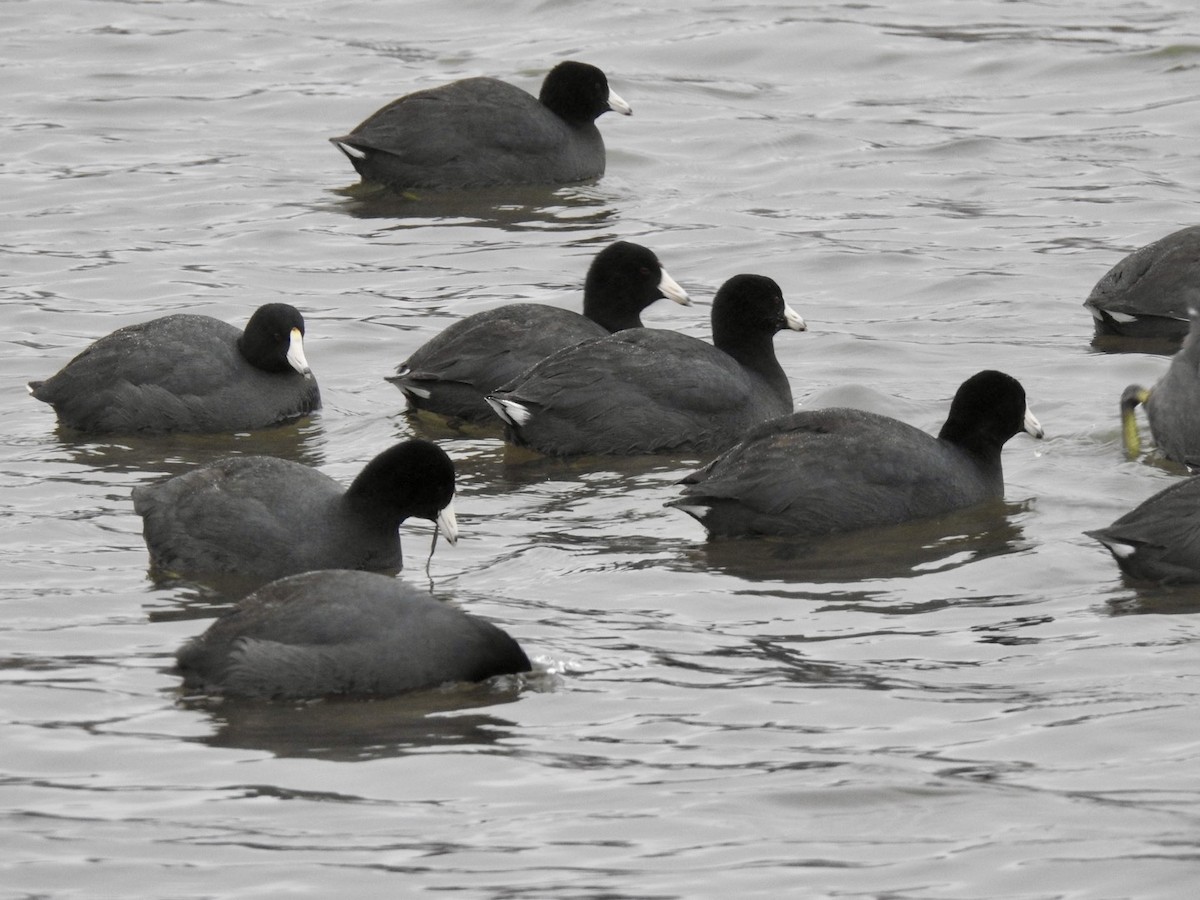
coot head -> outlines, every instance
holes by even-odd
[[[451,545],[457,541],[457,524],[452,502],[455,490],[455,467],[449,456],[435,444],[420,439],[401,442],[376,456],[367,464],[347,490],[346,495],[349,502],[398,524],[411,516],[436,522],[441,533]]]
[[[691,299],[684,289],[666,272],[656,255],[643,245],[618,240],[598,253],[589,267],[584,286],[584,314],[611,332],[640,326],[640,313],[659,299],[667,298],[683,306],[691,305]]]
[[[573,61],[565,61],[555,66],[545,77],[538,99],[548,108],[570,124],[584,124],[592,122],[601,115],[610,110],[629,116],[632,111],[628,104],[610,89],[605,74],[598,68],[589,64]]]
[[[939,438],[963,447],[979,455],[985,455],[1002,447],[1007,440],[1022,430],[1036,438],[1043,438],[1043,429],[1028,407],[1024,389],[1014,377],[995,370],[983,370],[964,381],[954,396],[947,419],[939,434]]]
[[[305,330],[304,319],[298,310],[291,305],[279,303],[261,305],[250,318],[238,343],[239,349],[246,360],[261,370],[280,373],[293,370],[301,374],[310,374],[311,370],[305,357],[303,345]]]

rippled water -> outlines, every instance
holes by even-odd
[[[883,0],[875,4],[393,3],[134,3],[37,0],[0,10],[5,136],[0,472],[4,529],[0,547],[0,764],[4,897],[403,896],[434,890],[475,897],[1192,897],[1200,870],[1199,590],[1141,588],[1124,582],[1104,550],[1080,532],[1106,523],[1177,476],[1121,455],[1115,407],[1124,384],[1152,381],[1167,363],[1161,356],[1096,352],[1082,299],[1126,251],[1197,220],[1200,36],[1192,1]],[[1004,368],[1024,382],[1048,440],[1013,439],[1006,452],[1006,505],[803,552],[784,543],[706,544],[698,524],[662,505],[694,460],[545,462],[404,414],[399,393],[381,379],[412,349],[459,316],[518,298],[575,307],[589,258],[615,237],[647,243],[700,303],[689,310],[659,303],[646,320],[707,338],[708,301],[724,278],[745,270],[774,276],[811,329],[776,341],[800,404],[855,403],[935,429],[958,382],[981,367]],[[212,587],[152,584],[129,488],[232,450],[287,454],[347,480],[381,447],[411,433],[440,438],[460,469],[460,545],[438,550],[425,574],[429,529],[407,528],[405,576],[506,627],[539,662],[531,678],[370,703],[227,705],[180,697],[170,655],[233,599]],[[256,437],[78,442],[57,434],[50,411],[23,392],[96,337],[124,324],[183,309],[241,322],[256,304],[293,301],[309,320],[308,352],[328,405],[311,423]],[[610,170],[596,185],[380,205],[347,195],[352,170],[327,141],[397,94],[468,75],[493,74],[534,90],[552,62],[573,56],[599,64],[636,114],[602,119]]]

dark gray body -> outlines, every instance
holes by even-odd
[[[370,573],[337,570],[312,572],[272,582],[246,598],[177,652],[177,662],[187,688],[249,698],[313,698],[331,695],[386,696],[456,681],[478,681],[497,675],[529,671],[528,657],[505,631],[393,578]]]
[[[121,328],[93,343],[50,379],[29,384],[32,396],[53,406],[62,425],[89,433],[157,433],[178,432],[213,433],[252,430],[279,424],[307,414],[320,407],[320,393],[315,378],[294,371],[268,372],[249,364],[237,347],[242,330],[208,316],[177,314]]]
[[[895,419],[865,411],[837,408],[795,413],[760,425],[732,450],[685,479],[682,497],[669,503],[696,517],[712,535],[782,534],[812,536],[894,524],[937,515],[1003,496],[1003,479],[999,456],[984,459]]]
[[[565,184],[598,178],[605,172],[605,150],[602,137],[592,118],[571,125],[526,91],[493,78],[476,77],[403,96],[377,111],[345,136],[332,139],[335,144],[346,144],[364,156],[346,155],[364,180],[401,188],[447,189],[509,184]]]
[[[642,328],[628,330],[557,352],[494,394],[499,398],[515,400],[532,411],[528,424],[508,426],[506,436],[510,441],[555,456],[591,454],[618,455],[670,452],[718,452],[734,444],[753,424],[792,411],[791,387],[772,353],[758,368],[745,367],[729,354],[693,337],[666,330]]]
[[[352,507],[341,484],[309,466],[273,457],[243,456],[222,459],[159,483],[133,488],[135,511],[144,518],[144,535],[154,568],[166,573],[229,574],[273,578],[295,573],[327,568],[398,570],[402,562],[398,523],[363,517]]]
[[[1087,532],[1110,550],[1123,571],[1133,577],[1161,582],[1200,583],[1200,476],[1181,480],[1154,495],[1107,527]]]
[[[1145,405],[1152,433],[1160,453],[1168,458],[1188,465],[1200,463],[1200,319],[1197,319],[1182,347],[1172,358],[1167,371],[1149,392]]]
[[[403,365],[400,373],[387,379],[403,391],[411,406],[477,424],[501,424],[484,397],[555,352],[588,339],[607,336],[608,330],[579,313],[542,304],[516,303],[474,314],[454,323],[416,350]]]
[[[1094,317],[1096,333],[1133,337],[1183,339],[1189,328],[1189,308],[1200,307],[1200,226],[1192,226],[1175,232],[1136,250],[1121,260],[1100,279],[1085,302]]]

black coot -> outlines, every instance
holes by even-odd
[[[1096,335],[1116,335],[1125,337],[1183,339],[1189,328],[1189,307],[1200,307],[1200,226],[1191,226],[1172,233],[1137,250],[1122,259],[1100,279],[1085,302],[1093,317]]]
[[[1178,481],[1151,497],[1107,527],[1086,532],[1109,549],[1121,569],[1131,577],[1167,583],[1200,583],[1200,477],[1192,477]]]
[[[627,455],[662,452],[717,452],[733,444],[754,424],[792,410],[791,386],[774,353],[773,337],[781,329],[805,330],[803,319],[786,304],[775,281],[760,275],[737,275],[727,281],[716,294],[712,309],[713,344],[672,331],[638,327],[577,345],[552,355],[487,398],[506,425],[506,439],[549,455],[562,456],[592,454]]]
[[[997,371],[983,371],[971,377],[957,390],[947,419],[937,438],[898,420],[870,412],[841,408],[801,411],[761,424],[721,457],[684,479],[683,496],[667,503],[697,518],[712,535],[782,534],[812,536],[894,524],[944,513],[1004,495],[1000,449],[1011,436],[1023,430],[1040,439],[1043,430],[1027,408],[1024,390],[1015,379]]]
[[[187,688],[246,698],[303,699],[335,695],[369,697],[386,696],[457,681],[479,681],[494,676],[529,671],[530,662],[518,644],[503,630],[393,578],[361,571],[329,570],[299,574],[271,582],[250,595],[177,652],[177,663]]]
[[[597,254],[590,266],[584,285],[583,314],[547,305],[527,303],[510,304],[469,316],[451,325],[415,351],[388,380],[401,389],[411,407],[478,424],[499,423],[484,397],[554,352],[588,339],[643,325],[639,313],[657,300],[665,297],[683,305],[691,304],[687,293],[668,275],[653,252],[638,244],[618,241]]]
[[[320,392],[303,353],[304,320],[298,311],[287,304],[266,304],[254,313],[243,331],[211,317],[180,313],[121,328],[93,343],[50,379],[28,383],[29,392],[37,399],[53,405],[61,425],[88,433],[212,433],[241,431],[269,427],[301,416],[320,408]]]
[[[345,136],[331,139],[365,180],[397,188],[449,189],[511,184],[564,184],[597,178],[605,173],[605,147],[594,120],[609,109],[627,115],[631,108],[610,89],[604,73],[593,65],[569,61],[558,64],[546,75],[538,98],[510,84],[491,78],[470,78],[406,95],[378,110]]]
[[[144,518],[144,535],[154,568],[164,574],[228,574],[275,578],[289,574],[331,568],[397,570],[402,564],[399,527],[409,516],[433,520],[451,544],[458,536],[452,501],[455,488],[454,464],[441,448],[427,441],[411,440],[397,444],[371,460],[348,488],[311,467],[274,457],[240,456],[222,459],[157,484],[135,487],[132,493],[136,512]]]

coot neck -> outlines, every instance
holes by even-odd
[[[599,113],[593,109],[571,96],[543,88],[539,100],[546,108],[570,127],[577,130],[590,130],[599,134],[595,121]]]
[[[793,397],[788,379],[775,354],[773,342],[774,334],[731,332],[714,323],[714,345],[737,361],[742,367],[765,381],[771,390],[790,410],[793,404]]]
[[[640,309],[623,303],[615,306],[611,303],[603,304],[596,298],[585,293],[583,308],[583,315],[598,324],[610,333],[621,331],[633,328],[642,328],[643,324],[640,318]]]
[[[951,418],[946,421],[938,435],[940,440],[950,444],[970,457],[982,475],[990,482],[1003,485],[1002,460],[1002,448],[1006,439],[976,424],[970,426]]]
[[[244,333],[237,339],[236,345],[240,354],[249,364],[262,371],[274,374],[296,373],[287,360],[285,353],[280,353],[278,347],[260,338]]]
[[[343,504],[351,510],[358,519],[368,522],[371,526],[392,531],[398,530],[405,518],[394,503],[380,497],[369,483],[364,484],[361,473],[343,495]]]

